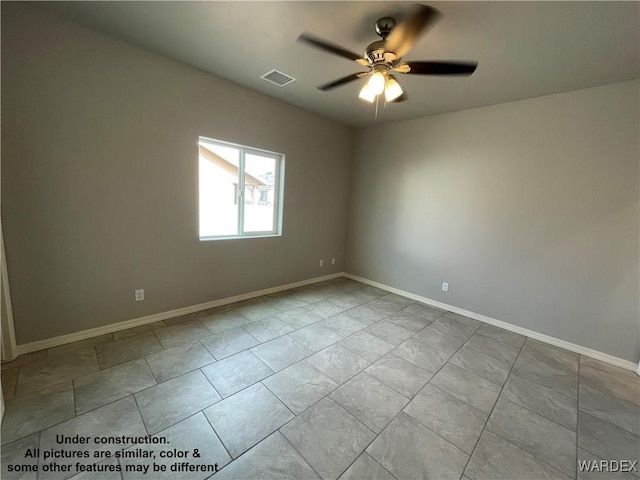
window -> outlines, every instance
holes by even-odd
[[[210,240],[224,238],[281,235],[281,212],[284,170],[284,155],[200,137],[199,142],[199,240]]]

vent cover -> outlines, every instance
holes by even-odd
[[[266,73],[259,78],[261,78],[281,87],[286,85],[296,80],[280,71],[274,69]]]

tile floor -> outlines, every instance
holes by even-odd
[[[187,459],[194,467],[219,464],[215,479],[455,479],[640,478],[638,473],[599,474],[578,472],[578,460],[638,460],[640,456],[640,377],[632,373],[537,341],[344,278],[334,280],[25,355],[2,367],[2,384],[8,406],[2,426],[2,479],[52,479],[209,478],[212,472],[170,472],[170,467],[185,459],[160,458],[160,452],[199,450],[200,457]],[[75,474],[76,458],[25,459],[26,449],[39,447],[41,453],[59,450],[58,435],[76,436],[154,436],[170,442],[166,445],[82,445],[92,457],[81,462],[123,471]],[[10,473],[7,465],[38,463],[41,473]],[[157,468],[167,467],[166,473],[138,471],[151,463],[141,455],[154,455]],[[122,456],[124,450],[138,456]]]

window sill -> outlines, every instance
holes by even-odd
[[[265,234],[253,235],[231,236],[226,236],[204,237],[199,237],[199,241],[202,242],[216,241],[225,240],[237,240],[246,239],[269,238],[280,237],[282,236],[281,232],[276,234]]]

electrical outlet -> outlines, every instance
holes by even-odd
[[[334,258],[332,258],[331,263],[333,266],[336,262],[336,259]]]
[[[449,288],[449,284],[447,282],[443,282],[442,285],[442,291],[447,292]]]
[[[137,289],[139,290],[135,290],[135,300],[136,302],[145,300],[144,299],[144,289]]]
[[[319,267],[323,267],[324,266],[324,262],[323,259],[320,259],[319,262]]]

